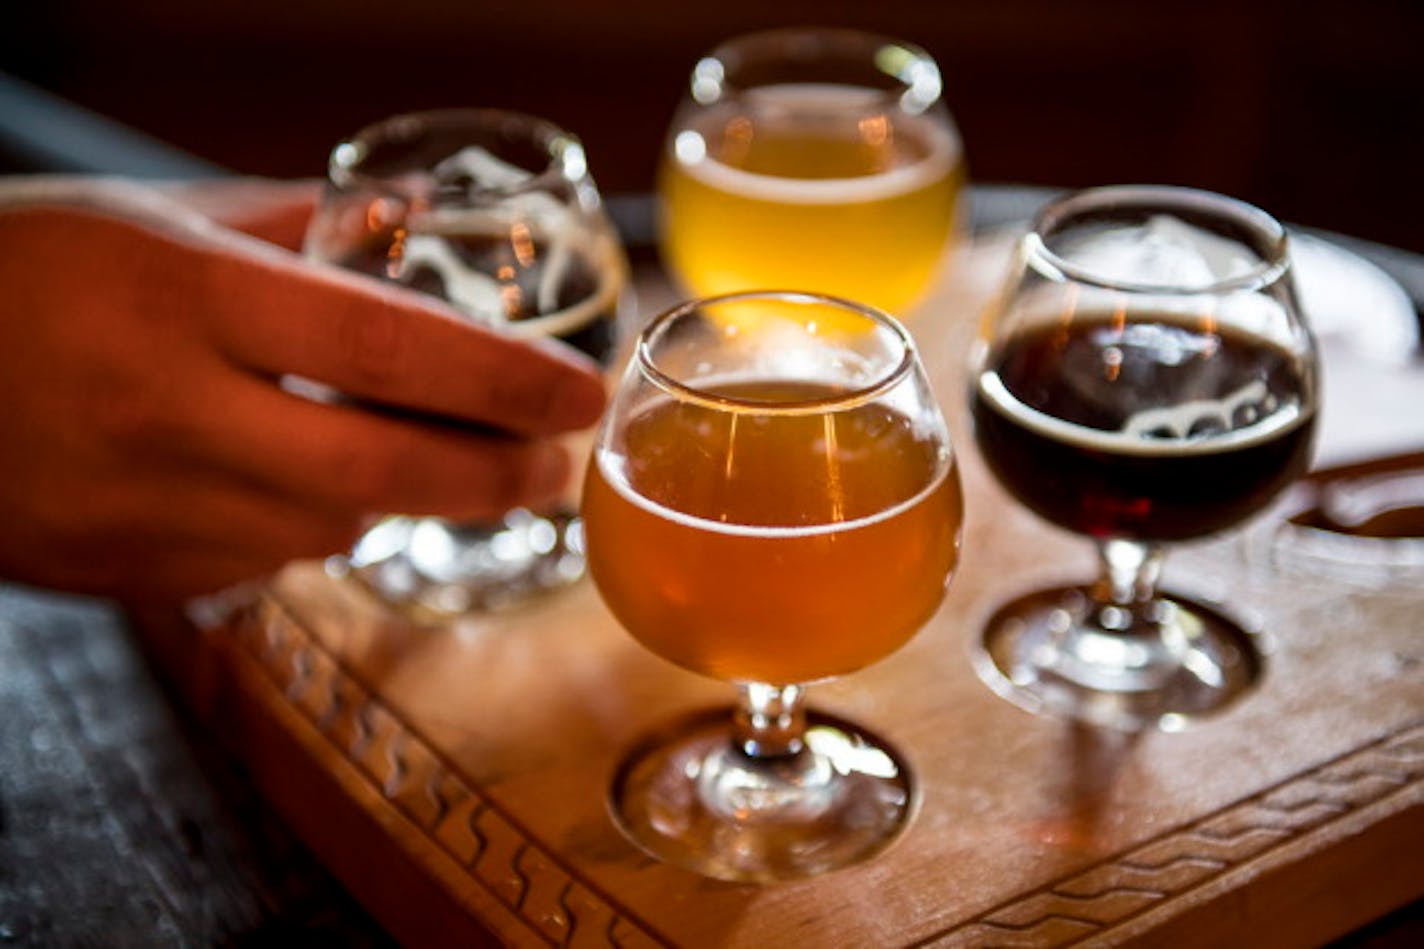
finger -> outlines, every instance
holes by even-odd
[[[348,551],[361,533],[362,520],[351,514],[334,514],[232,482],[198,476],[181,483],[169,483],[161,496],[150,492],[130,499],[128,516],[97,526],[81,536],[58,539],[37,580],[66,589],[109,596],[174,599],[212,591],[270,573],[293,560],[323,557]]]
[[[290,181],[255,178],[231,178],[172,184],[162,188],[168,196],[224,226],[293,251],[301,250],[309,220],[322,189],[322,183],[313,179]]]
[[[217,469],[229,469],[255,484],[329,509],[368,513],[391,512],[438,515],[471,520],[497,517],[514,507],[544,503],[557,498],[569,482],[571,465],[565,449],[553,442],[471,432],[373,412],[352,404],[322,404],[281,390],[268,381],[233,374],[211,401],[225,412],[220,423],[195,427],[187,441],[187,449]]]
[[[355,397],[475,422],[526,435],[549,434],[587,427],[599,416],[605,398],[601,376],[592,362],[568,348],[520,341],[463,321],[455,311],[420,294],[327,267],[304,266],[296,260],[219,253],[210,256],[206,275],[214,308],[206,315],[219,348],[238,365],[269,375],[292,374],[314,379]]]
[[[224,546],[205,541],[188,544],[170,542],[161,548],[141,553],[131,552],[126,572],[106,577],[104,584],[89,592],[126,599],[176,601],[215,593],[238,585],[260,582],[294,561],[319,558],[344,553],[350,549],[349,545],[332,550],[287,557],[274,555],[272,551],[252,544]]]
[[[272,570],[289,561],[323,557],[348,551],[362,533],[370,518],[359,512],[328,509],[244,481],[229,471],[192,474],[184,486],[171,486],[161,509],[154,509],[133,533],[138,543],[148,541],[158,551],[221,550],[238,557],[263,564],[263,570]]]
[[[258,555],[209,547],[193,548],[175,548],[140,562],[142,571],[92,592],[121,599],[131,603],[154,602],[170,603],[217,593],[235,586],[264,580],[283,566],[282,562]]]

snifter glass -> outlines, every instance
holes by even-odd
[[[1120,728],[1177,727],[1231,703],[1258,678],[1262,662],[1253,632],[1209,604],[1157,589],[1165,544],[1214,535],[1259,512],[1307,467],[1312,448],[1318,400],[1316,347],[1296,303],[1286,231],[1264,211],[1225,196],[1173,187],[1110,187],[1070,194],[1045,206],[1031,226],[1002,299],[983,329],[974,365],[971,399],[977,444],[998,479],[1017,499],[1050,523],[1094,540],[1099,556],[1099,577],[1086,586],[1035,591],[1003,606],[990,620],[977,661],[982,677],[1004,696],[1032,710]]]
[[[659,179],[663,258],[672,273],[690,294],[705,295],[771,287],[789,287],[844,296],[902,315],[927,291],[942,269],[960,211],[965,169],[960,135],[941,97],[941,72],[931,55],[912,44],[849,29],[791,28],[754,33],[728,40],[697,62],[666,139]]]
[[[393,117],[362,130],[332,150],[327,188],[308,230],[305,251],[311,257],[440,296],[475,323],[518,337],[557,337],[607,365],[614,351],[620,300],[627,276],[624,256],[575,136],[539,118],[505,111],[468,109],[427,112]],[[472,524],[394,514],[379,521],[357,544],[348,558],[355,575],[389,602],[420,621],[438,621],[469,610],[503,607],[577,580],[584,574],[581,525],[571,503],[557,510],[512,510],[497,522]]]
[[[854,724],[805,709],[806,684],[856,671],[901,647],[936,612],[958,560],[962,499],[947,432],[908,335],[895,321],[873,308],[814,294],[765,292],[691,301],[664,313],[645,330],[598,435],[583,495],[590,573],[611,611],[643,646],[679,666],[736,685],[737,707],[679,722],[640,745],[620,767],[610,797],[614,820],[635,843],[657,858],[715,878],[766,882],[812,875],[864,859],[882,849],[908,823],[916,797],[910,773],[894,751]]]

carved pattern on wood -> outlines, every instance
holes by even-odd
[[[447,764],[375,696],[345,673],[324,646],[291,617],[270,603],[264,615],[235,629],[238,639],[297,711],[368,778],[386,800],[467,871],[471,879],[518,916],[536,936],[552,945],[641,947],[662,945],[664,940],[571,871]],[[1424,722],[1416,722],[1365,746],[1221,810],[928,937],[918,945],[953,946],[1051,947],[1071,944],[1101,934],[1308,833],[1393,794],[1410,794],[1415,807],[1424,803]]]
[[[924,941],[935,946],[1053,947],[1067,945],[1100,934],[1333,821],[1393,794],[1410,794],[1414,806],[1424,805],[1424,723],[1415,723],[1368,745],[1076,874],[1024,895]]]
[[[372,788],[466,871],[472,883],[484,889],[528,926],[531,935],[553,945],[638,947],[663,945],[645,926],[570,871],[554,854],[533,840],[494,803],[463,778],[373,694],[345,672],[335,658],[290,616],[268,603],[259,616],[234,627],[235,638],[300,715],[367,778]]]

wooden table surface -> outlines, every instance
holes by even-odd
[[[188,709],[174,704],[125,632],[122,617],[112,606],[10,587],[0,591],[0,859],[0,945],[163,945],[280,944],[285,941],[381,946],[388,938],[298,842],[289,825],[253,792],[244,764],[215,751],[209,733],[189,721]],[[1417,944],[1421,923],[1417,908],[1349,938],[1355,945]],[[931,757],[952,757],[964,739],[902,721],[890,727],[912,749],[940,744]],[[1424,262],[1383,250],[1376,258],[1417,291],[1424,282]],[[1080,813],[1061,824],[1047,814],[1044,841],[1082,825]],[[1113,748],[1079,746],[1082,762],[1113,763]],[[907,668],[903,659],[865,687],[870,694]],[[652,709],[667,711],[686,700],[652,697]],[[1372,738],[1389,755],[1396,731]],[[830,691],[832,701],[857,705],[850,693]],[[1203,783],[1210,797],[1210,762],[1204,762]],[[886,882],[870,871],[863,882],[872,887]],[[329,856],[333,841],[316,842]],[[1074,781],[1072,768],[1059,778]],[[855,711],[874,714],[873,704]],[[1309,748],[1293,752],[1307,760]]]

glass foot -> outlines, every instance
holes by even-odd
[[[732,715],[725,711],[694,716],[637,747],[617,772],[610,794],[610,809],[616,825],[638,847],[656,859],[717,879],[740,882],[770,882],[803,878],[858,863],[882,851],[907,827],[919,800],[907,767],[882,742],[848,722],[810,712],[803,751],[798,754],[774,759],[752,759],[733,744]]]
[[[471,611],[496,611],[520,605],[537,596],[571,585],[585,576],[585,561],[581,519],[571,513],[540,515],[518,508],[493,525],[461,525],[435,518],[387,517],[377,524],[359,540],[348,559],[349,572],[384,601],[418,623],[438,623]]]
[[[1058,588],[1031,593],[1002,606],[990,620],[974,660],[978,674],[994,691],[1028,711],[1124,730],[1179,730],[1197,718],[1215,713],[1237,700],[1260,679],[1264,663],[1259,634],[1200,602],[1166,594],[1143,606],[1135,617],[1122,608],[1095,604],[1085,588]]]

